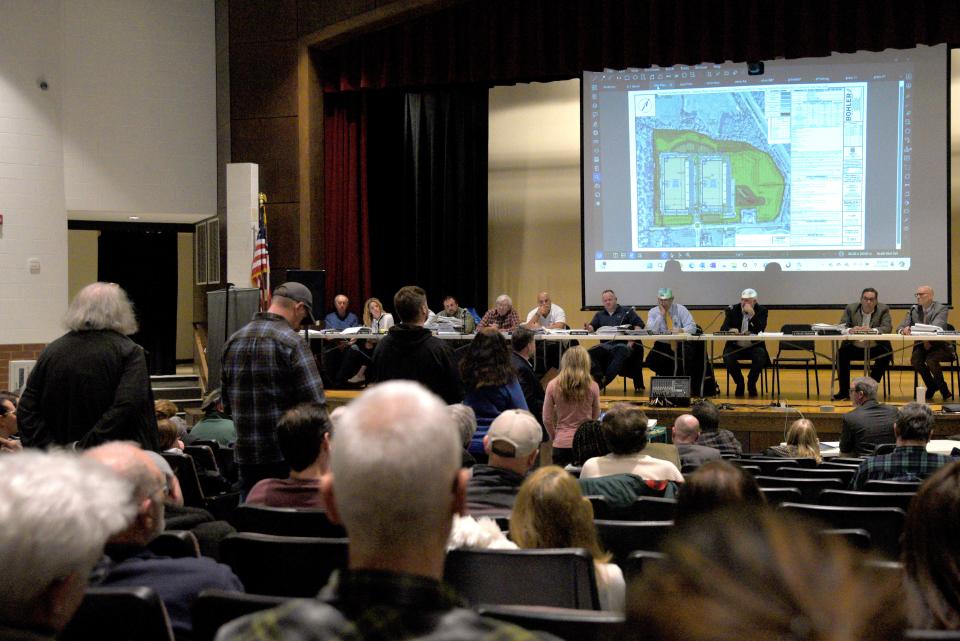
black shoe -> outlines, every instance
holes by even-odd
[[[744,389],[742,385],[738,385],[735,390],[735,392],[734,396],[737,398],[743,398],[744,396]]]
[[[848,393],[838,393],[832,396],[832,401],[838,401],[849,400],[849,397],[850,398]]]
[[[749,386],[748,389],[748,396],[751,398],[757,398],[759,395],[757,388],[754,386]]]
[[[950,392],[948,388],[945,387],[941,392],[943,398],[943,402],[945,403],[953,400],[954,396],[952,392]]]
[[[928,388],[925,393],[925,400],[929,402],[929,401],[933,400],[937,390],[930,388]]]

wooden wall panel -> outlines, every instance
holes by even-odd
[[[295,40],[297,36],[297,0],[230,0],[230,13],[229,17],[231,46],[236,43],[247,42],[259,42],[283,40]]]
[[[229,59],[230,72],[231,118],[236,119],[290,116],[297,114],[297,41],[292,39],[285,41],[231,44]]]
[[[259,164],[260,190],[267,194],[269,203],[299,203],[298,142],[298,124],[297,117],[234,120],[231,125],[232,162],[247,162]]]
[[[279,274],[280,270],[300,267],[300,248],[299,207],[298,203],[281,203],[272,205],[268,203],[267,207],[268,229],[272,272],[277,272],[277,277],[272,276],[272,286],[278,285],[282,282],[283,275]]]

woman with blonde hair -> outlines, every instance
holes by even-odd
[[[769,456],[793,458],[814,458],[817,464],[822,463],[822,458],[818,436],[813,423],[808,419],[802,418],[793,422],[788,429],[785,444],[772,447],[767,449],[765,454]]]
[[[369,327],[373,333],[384,333],[395,324],[392,314],[384,312],[382,304],[379,299],[375,297],[371,297],[364,302],[363,313],[363,323],[365,327]]]
[[[573,346],[563,354],[559,375],[547,384],[543,408],[543,422],[553,442],[553,462],[561,466],[572,462],[573,458],[572,446],[573,438],[579,425],[586,421],[598,419],[600,414],[599,397],[599,387],[590,375],[591,361],[587,350],[580,346]]]
[[[612,556],[601,549],[593,519],[592,504],[582,494],[579,483],[575,478],[558,466],[548,466],[533,472],[523,483],[516,498],[510,520],[510,535],[520,548],[532,549],[573,547],[586,549],[594,559],[601,609],[623,612],[625,600],[625,582],[621,569],[616,565],[608,562]]]
[[[374,341],[360,341],[353,339],[350,343],[350,348],[344,358],[337,376],[336,382],[339,386],[350,385],[362,385],[366,381],[365,372],[372,359],[372,354],[376,344]],[[395,324],[392,314],[384,312],[382,303],[377,297],[371,297],[366,300],[363,307],[363,325],[371,329],[372,333],[377,334],[384,333]]]

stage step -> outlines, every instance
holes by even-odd
[[[182,412],[189,408],[199,408],[202,402],[203,394],[199,382],[199,376],[192,374],[179,374],[177,375],[165,375],[151,376],[151,385],[155,399],[165,399],[173,401]]]

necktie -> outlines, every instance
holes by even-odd
[[[920,307],[919,306],[918,311],[919,323],[923,323],[925,319],[925,315],[924,308]]]
[[[672,318],[670,314],[669,313],[665,313],[665,317],[664,315],[665,321],[666,329],[668,333],[672,331],[673,326],[672,322]]]

